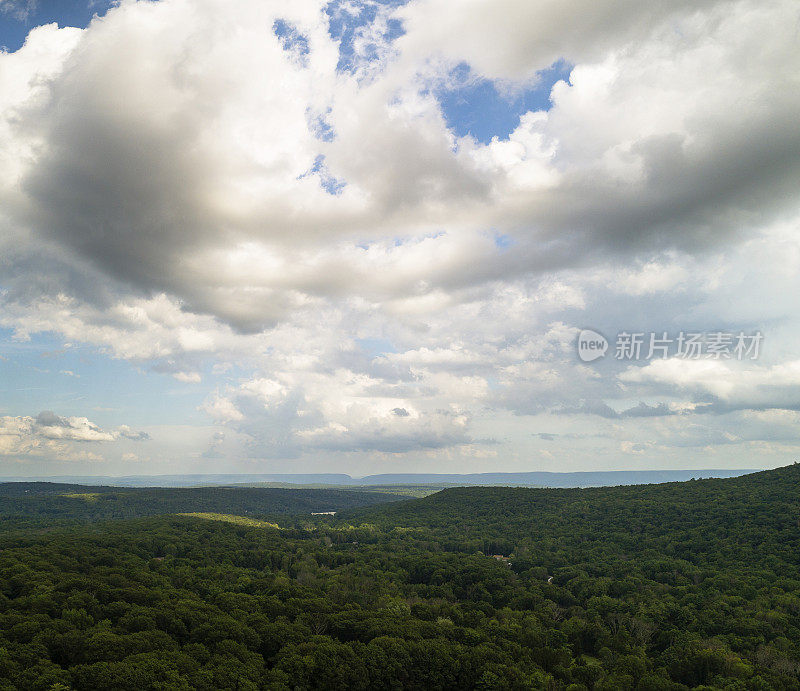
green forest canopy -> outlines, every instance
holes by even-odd
[[[337,516],[310,516],[332,497],[281,496],[301,490],[198,489],[195,504],[156,493],[146,517],[144,495],[71,488],[64,492],[3,499],[0,550],[0,689],[464,689],[800,689],[800,464],[741,477],[643,486],[583,489],[451,488],[421,499],[376,503],[368,496],[338,506]],[[254,499],[245,491],[279,492]],[[113,511],[99,510],[104,501],[117,502]],[[61,494],[97,494],[92,499]]]

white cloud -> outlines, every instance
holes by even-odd
[[[110,441],[114,440],[114,435],[103,431],[85,417],[72,417],[66,418],[58,416],[50,411],[43,411],[32,421],[31,432],[47,439],[95,442],[93,441]]]
[[[458,13],[444,0],[423,0],[410,3],[399,11],[408,32],[399,42],[402,49],[413,54],[439,54],[453,62],[467,61],[484,75],[496,79],[521,80],[534,78],[535,73],[562,58],[572,62],[591,61],[627,42],[647,40],[654,30],[666,24],[673,26],[697,8],[691,1],[640,3],[624,0],[613,0],[589,5],[579,0],[545,0],[534,4],[517,0],[468,0],[460,4]],[[731,12],[732,2],[717,2],[704,5],[707,14],[717,4]]]
[[[203,409],[219,423],[227,424],[251,438],[250,453],[256,457],[269,457],[276,454],[292,457],[310,449],[353,451],[376,451],[396,453],[470,443],[469,414],[455,405],[445,403],[454,391],[441,392],[442,379],[424,377],[407,385],[345,368],[326,370],[315,361],[312,366],[282,371],[278,379],[257,378],[210,397]]]
[[[82,448],[84,443],[111,442],[122,438],[138,441],[149,440],[149,435],[141,431],[135,431],[125,425],[110,431],[105,431],[85,417],[78,416],[64,417],[59,416],[50,411],[42,411],[36,417],[28,416],[0,416],[0,456],[15,458],[21,461],[28,459],[96,462],[105,459],[102,455]]]
[[[757,409],[762,408],[777,408],[800,409],[800,359],[767,367],[745,362],[718,360],[686,360],[673,358],[653,361],[644,367],[632,367],[621,374],[620,379],[625,382],[664,385],[685,394],[692,394],[710,402],[719,403],[724,407]]]

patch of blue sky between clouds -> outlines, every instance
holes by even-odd
[[[452,70],[445,81],[445,86],[438,88],[434,92],[448,126],[458,136],[470,136],[484,144],[488,144],[493,138],[504,139],[519,126],[520,117],[529,111],[548,111],[551,107],[550,92],[557,81],[568,80],[572,66],[561,59],[544,70],[539,71],[531,85],[515,85],[483,78],[473,72],[468,64],[462,62]]]
[[[516,244],[516,240],[509,235],[497,233],[493,235],[493,239],[495,246],[501,251],[505,251],[512,247]]]
[[[14,52],[22,46],[31,29],[44,24],[57,23],[59,27],[70,27],[85,28],[95,15],[103,16],[109,8],[116,4],[115,0],[40,0],[36,1],[22,0],[11,0],[0,4],[0,47],[9,52]]]
[[[337,178],[330,173],[325,162],[325,156],[321,154],[316,157],[312,166],[308,171],[300,175],[298,179],[304,178],[310,176],[314,176],[318,177],[320,186],[329,194],[333,196],[339,195],[346,186],[346,182]]]
[[[280,41],[284,51],[291,54],[297,63],[304,66],[307,64],[307,56],[310,50],[309,46],[308,37],[300,32],[295,26],[283,19],[277,19],[273,25],[273,31]]]
[[[329,22],[329,35],[339,43],[339,58],[336,71],[342,72],[355,73],[371,63],[379,62],[386,48],[397,38],[405,33],[400,21],[389,16],[393,10],[406,4],[408,0],[336,0],[327,4],[325,9]]]
[[[28,341],[15,340],[11,329],[0,328],[0,415],[34,416],[43,410],[52,410],[61,416],[85,416],[102,427],[112,427],[122,423],[134,426],[165,424],[203,424],[207,419],[198,410],[207,394],[207,387],[177,381],[170,375],[153,370],[150,363],[138,364],[114,357],[93,346],[76,343],[66,344],[62,338],[52,333],[32,334]],[[203,373],[205,384],[220,384],[224,378],[213,374],[210,364]],[[232,376],[232,372],[225,372],[225,378]]]
[[[398,352],[393,343],[389,340],[385,338],[379,338],[369,338],[355,339],[359,347],[368,357],[373,358],[382,356],[388,353],[394,353]]]
[[[325,113],[315,113],[308,109],[306,113],[309,130],[319,141],[330,142],[334,140],[335,136],[335,132],[332,126],[327,119],[331,112],[329,107]]]

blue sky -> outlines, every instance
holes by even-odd
[[[590,15],[578,0],[555,5],[477,0],[456,13],[446,0],[270,3],[262,0],[93,3],[0,0],[0,471],[0,475],[131,474],[166,472],[419,472],[774,467],[800,454],[800,329],[794,304],[800,273],[800,138],[797,133],[798,7],[790,0],[637,5],[599,2]],[[762,332],[758,358],[615,358],[617,333]],[[575,347],[582,329],[596,330],[611,341],[607,355],[586,363]]]
[[[11,2],[0,6],[0,46],[4,46],[10,52],[16,51],[23,44],[30,29],[37,26],[55,22],[61,27],[68,26],[85,28],[95,15],[103,16],[112,3],[105,0],[93,0],[89,3],[73,0],[33,0],[29,2],[24,0]]]
[[[458,136],[470,135],[486,145],[494,136],[504,140],[519,124],[520,116],[530,111],[548,111],[551,106],[550,96],[553,85],[560,80],[568,81],[571,67],[562,60],[536,73],[531,86],[507,84],[475,75],[468,64],[463,63],[455,67],[448,76],[450,86],[437,90],[436,95],[448,124]]]
[[[202,422],[202,416],[197,410],[205,396],[205,390],[195,384],[184,384],[167,375],[154,372],[148,366],[110,357],[94,347],[78,343],[67,343],[53,334],[36,334],[27,341],[14,340],[11,330],[1,329],[0,334],[0,374],[2,385],[0,393],[4,412],[53,410],[64,416],[88,415],[102,427],[114,426],[117,420],[123,419],[130,425],[143,426]]]

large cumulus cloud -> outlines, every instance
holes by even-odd
[[[305,2],[285,18],[269,3],[167,2],[123,4],[80,34],[47,26],[34,32],[19,53],[37,57],[12,67],[39,85],[6,110],[7,138],[17,145],[14,221],[68,251],[73,262],[88,264],[141,292],[164,291],[180,296],[190,309],[208,312],[239,327],[253,329],[276,321],[310,297],[338,291],[384,295],[426,284],[425,290],[596,258],[599,251],[615,253],[675,246],[696,250],[748,229],[790,204],[798,178],[797,96],[792,3],[717,3],[698,11],[669,3],[654,12],[617,2],[587,17],[580,7],[509,3],[502,9],[474,2],[456,17],[481,35],[482,42],[419,16],[442,14],[432,3],[411,4],[399,11],[408,31],[398,42],[398,55],[366,84],[337,69],[338,51],[321,5]],[[524,118],[510,139],[485,145],[456,141],[426,85],[438,68],[431,58],[443,50],[494,77],[524,81],[556,55],[578,61],[569,80],[555,85],[551,111]],[[517,29],[492,42],[492,26],[497,22],[547,33],[552,22],[569,26],[576,45],[585,46],[580,27],[591,27],[593,49],[548,43]],[[308,53],[300,64],[275,33],[275,20],[288,22],[307,38]],[[511,258],[473,235],[492,229],[515,233],[521,247]],[[423,250],[444,262],[418,262],[416,241],[398,250],[382,243],[427,232],[438,234]],[[331,142],[320,138],[313,124],[321,112],[331,128]],[[482,65],[491,56],[502,61],[500,45],[517,57],[493,69]],[[325,189],[323,174],[333,175],[345,185],[337,195]],[[451,49],[429,38],[432,31],[462,45]],[[62,57],[59,71],[52,68],[53,53]],[[467,267],[482,258],[478,276]],[[396,277],[391,286],[377,265]]]

